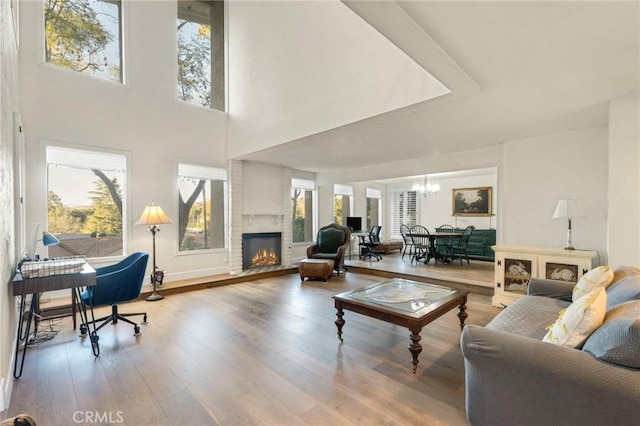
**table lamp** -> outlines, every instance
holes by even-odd
[[[578,217],[583,217],[582,210],[579,201],[576,199],[562,199],[564,200],[559,200],[554,213],[552,217],[553,219],[564,218],[568,219],[567,244],[565,248],[567,250],[575,250],[575,247],[573,247],[572,238],[572,219]]]
[[[164,277],[164,271],[157,268],[156,261],[156,248],[155,239],[156,233],[160,231],[160,229],[158,225],[172,223],[172,221],[164,212],[161,207],[152,202],[151,205],[146,206],[139,220],[134,224],[139,225],[148,225],[148,230],[152,233],[153,239],[153,267],[151,276],[151,280],[153,287],[153,292],[144,300],[151,301],[155,301],[163,299],[164,297],[157,293],[157,285],[161,285]]]

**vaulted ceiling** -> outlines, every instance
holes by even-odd
[[[608,122],[608,103],[611,99],[640,90],[640,3],[636,1],[569,2],[441,1],[357,1],[343,3],[449,88],[451,93],[335,128],[329,129],[244,155],[243,159],[269,163],[308,171],[325,172],[405,160],[407,156],[420,157],[466,151],[499,144],[505,141],[598,126],[606,126]]]

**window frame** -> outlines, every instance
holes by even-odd
[[[223,60],[222,71],[224,75],[223,87],[224,93],[223,97],[224,109],[218,109],[211,106],[204,106],[182,99],[178,95],[178,87],[179,69],[177,60],[178,56],[178,36],[177,27],[174,33],[174,43],[175,63],[174,72],[175,92],[174,90],[175,100],[180,104],[213,112],[227,116],[229,105],[229,56],[228,51],[229,29],[228,21],[229,17],[228,4],[227,0],[220,0],[223,4],[223,39],[222,54]],[[180,19],[178,15],[178,2],[181,0],[177,0],[175,10],[175,24]],[[209,76],[211,80],[212,73]]]
[[[411,190],[391,190],[390,205],[391,217],[389,218],[390,226],[390,231],[391,238],[401,238],[400,227],[401,224],[406,224],[410,227],[413,225],[418,224],[419,212],[418,194],[417,191]],[[409,204],[412,200],[415,206],[414,211],[415,216],[413,222],[409,223],[406,219],[409,211]],[[399,211],[401,206],[396,205],[401,195],[407,201],[403,204],[401,213]],[[409,199],[413,196],[413,200]],[[410,198],[409,194],[412,194]]]
[[[353,187],[349,185],[334,184],[333,191],[333,220],[338,223],[337,219],[336,214],[336,197],[341,196],[343,197],[343,203],[344,201],[344,197],[349,197],[349,211],[345,214],[343,205],[342,218],[342,223],[339,223],[341,225],[346,226],[346,218],[353,215],[354,205]]]
[[[123,157],[125,170],[122,173],[124,177],[123,182],[121,182],[122,198],[122,255],[106,256],[88,257],[86,258],[98,264],[109,262],[126,257],[129,253],[129,246],[128,242],[130,233],[134,224],[130,210],[132,206],[129,200],[129,183],[131,180],[131,161],[129,152],[107,148],[71,144],[46,140],[41,141],[43,164],[44,194],[40,194],[44,201],[43,214],[43,219],[37,222],[44,223],[48,228],[48,194],[49,190],[48,171],[49,162],[47,156],[47,149],[50,147],[54,149],[82,151],[98,155],[102,154]]]
[[[381,225],[382,219],[382,192],[380,189],[367,187],[365,190],[366,197],[366,221],[367,229],[371,229],[372,227],[377,225]],[[370,209],[369,210],[370,204],[369,200],[373,200],[377,200],[377,219],[376,223],[369,223]]]
[[[221,252],[225,252],[229,250],[229,223],[230,219],[229,210],[229,171],[225,168],[216,166],[200,165],[185,161],[179,161],[176,166],[176,202],[179,203],[180,192],[179,187],[179,181],[181,177],[196,179],[219,180],[224,182],[223,187],[223,227],[224,235],[223,237],[224,247],[217,247],[188,250],[180,250],[182,242],[179,239],[179,232],[180,208],[177,209],[176,230],[176,244],[175,248],[177,256],[197,255],[201,254]],[[191,169],[193,173],[182,174],[180,170],[181,166],[188,170]]]
[[[291,182],[290,195],[294,189],[299,189],[311,191],[312,195],[311,222],[311,239],[308,241],[293,242],[293,223],[294,219],[293,212],[291,219],[292,245],[307,246],[315,240],[317,232],[317,190],[315,181],[308,179],[292,177]],[[307,219],[305,216],[305,223]]]
[[[129,1],[125,0],[120,0],[119,34],[120,40],[120,81],[115,80],[90,73],[81,72],[76,70],[59,66],[49,62],[46,59],[46,47],[45,49],[46,37],[44,11],[44,2],[41,3],[41,11],[37,15],[36,21],[37,25],[37,35],[41,41],[38,45],[39,65],[54,70],[83,78],[87,78],[102,82],[106,84],[112,84],[116,86],[125,86],[128,81],[128,68],[126,65],[128,61],[127,34],[129,34],[127,17],[129,13]]]

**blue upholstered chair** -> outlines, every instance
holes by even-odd
[[[96,285],[88,287],[81,295],[81,301],[84,306],[94,307],[111,305],[112,309],[111,314],[97,319],[90,320],[89,324],[82,324],[80,328],[81,335],[85,335],[91,323],[96,324],[95,332],[109,323],[115,324],[120,320],[134,325],[134,335],[140,335],[140,329],[138,324],[124,317],[143,315],[142,324],[146,323],[147,317],[146,313],[118,313],[118,303],[130,301],[139,297],[144,279],[149,255],[143,252],[135,252],[116,264],[96,269]]]

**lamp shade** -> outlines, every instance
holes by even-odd
[[[55,236],[47,231],[43,231],[42,241],[44,246],[47,246],[45,247],[56,245],[60,243],[59,239]]]
[[[153,203],[150,205],[146,206],[139,220],[134,224],[139,225],[146,225],[150,226],[163,224],[172,223],[172,221],[165,213],[160,206],[158,206]]]
[[[567,199],[563,200],[559,200],[554,213],[552,217],[553,219],[564,218],[570,218],[568,219],[585,216],[582,211],[580,203],[577,199]]]

